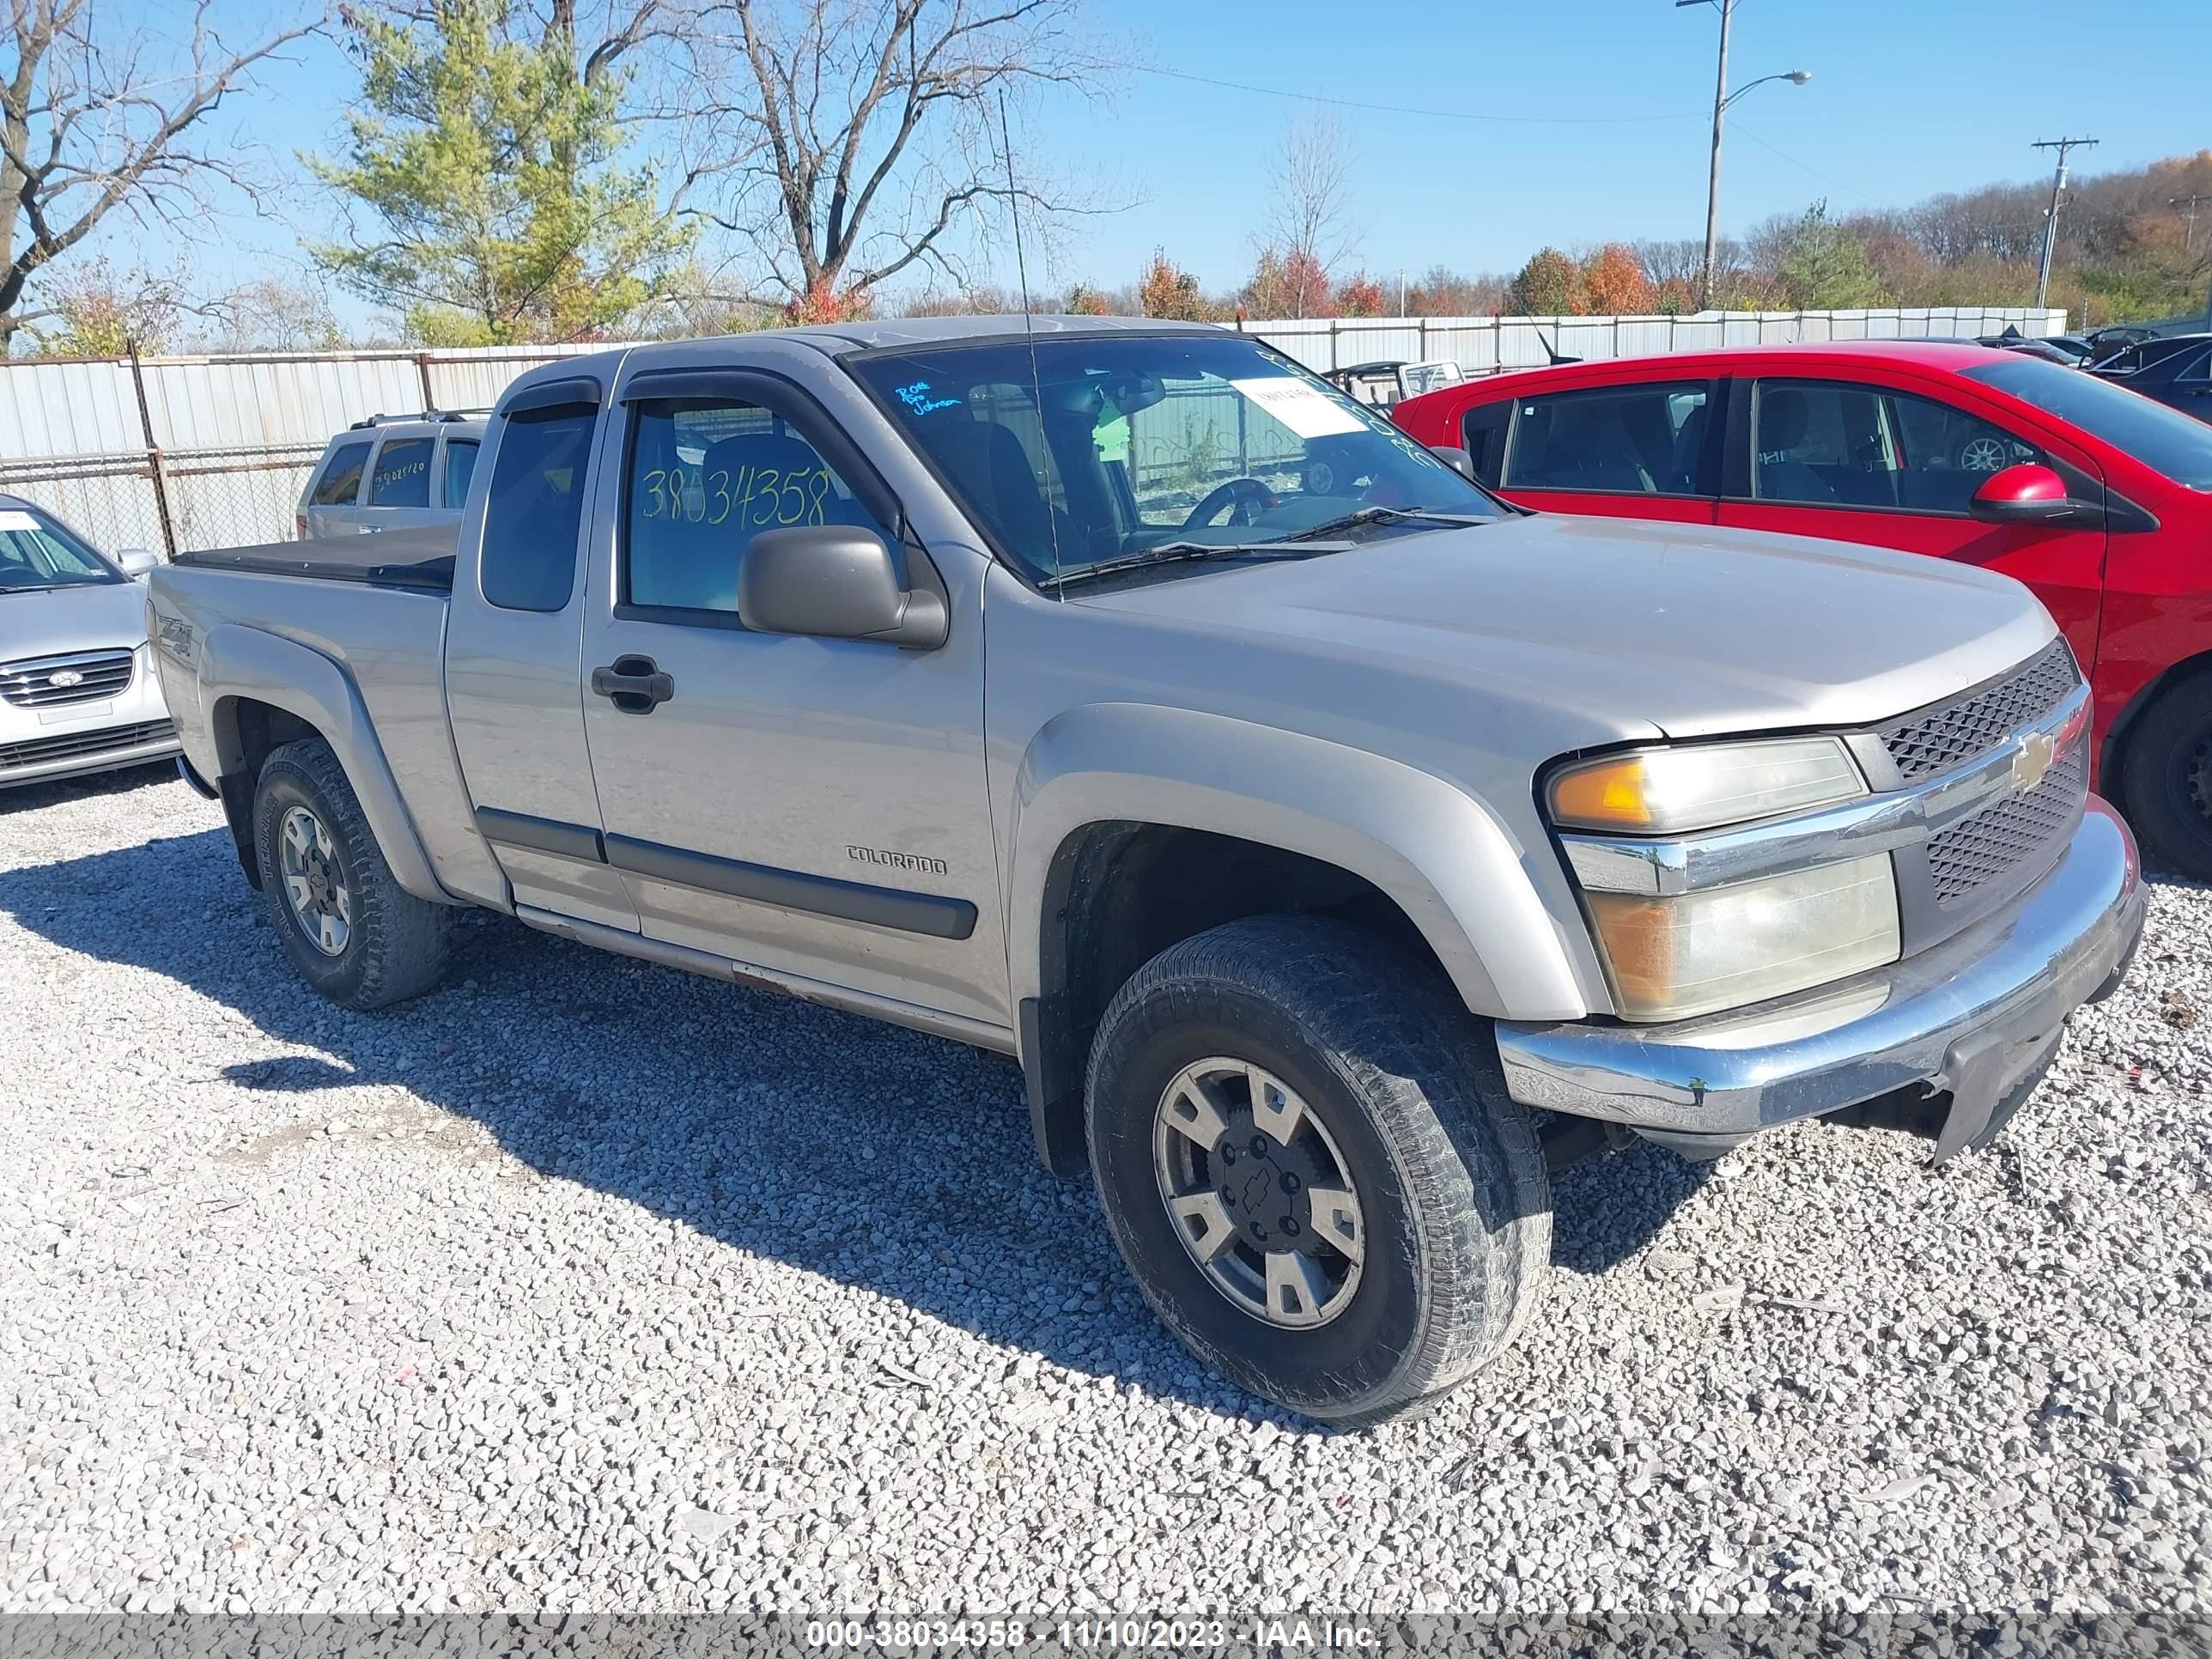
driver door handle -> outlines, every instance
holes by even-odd
[[[592,669],[588,684],[592,693],[608,697],[618,710],[645,715],[675,696],[673,677],[659,670],[652,658],[623,654],[611,665]]]

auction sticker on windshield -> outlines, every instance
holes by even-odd
[[[0,510],[0,532],[37,532],[40,527],[33,514],[19,510]]]
[[[1229,384],[1300,438],[1310,439],[1369,429],[1360,419],[1305,381],[1286,375],[1232,380]]]

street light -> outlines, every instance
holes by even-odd
[[[1715,100],[1713,108],[1708,210],[1702,283],[1701,304],[1709,309],[1712,306],[1717,252],[1717,208],[1721,172],[1724,113],[1728,106],[1754,88],[1772,81],[1785,80],[1802,87],[1812,78],[1809,70],[1800,70],[1756,78],[1732,93],[1727,92],[1727,69],[1729,32],[1735,0],[1675,0],[1676,9],[1696,4],[1715,3],[1721,17]]]

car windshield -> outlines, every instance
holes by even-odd
[[[73,536],[43,514],[18,508],[0,508],[0,593],[119,581],[126,579]]]
[[[2130,455],[2176,482],[2196,490],[2212,491],[2212,428],[2143,396],[2081,371],[2033,359],[2014,357],[1962,373],[2071,423]]]
[[[1237,335],[1192,332],[1163,335],[1039,334],[1032,349],[1024,339],[872,351],[850,365],[999,550],[1040,584],[1072,577],[1171,544],[1225,548],[1282,541],[1380,507],[1495,519],[1507,511],[1382,417],[1256,342]],[[1361,538],[1415,534],[1437,527],[1427,520],[1375,513],[1352,527]]]

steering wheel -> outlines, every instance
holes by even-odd
[[[1249,477],[1228,480],[1208,493],[1185,519],[1182,528],[1208,525],[1224,507],[1235,506],[1243,516],[1232,518],[1231,523],[1248,525],[1256,522],[1258,511],[1277,505],[1279,498],[1267,486]]]

